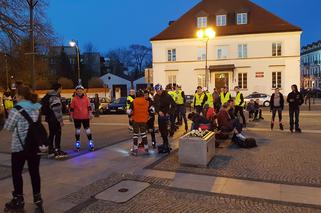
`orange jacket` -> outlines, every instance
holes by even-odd
[[[133,112],[132,117],[134,122],[141,123],[147,123],[149,118],[149,102],[143,97],[136,97],[133,102]]]

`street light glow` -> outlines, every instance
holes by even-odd
[[[206,30],[202,29],[197,31],[197,37],[200,39],[205,39],[203,38],[212,39],[216,36],[216,32],[211,28],[209,28],[205,29]]]
[[[200,39],[204,38],[204,31],[202,30],[198,30],[197,33],[197,37]]]
[[[76,42],[72,40],[72,41],[69,42],[69,44],[71,47],[75,47],[76,46]]]

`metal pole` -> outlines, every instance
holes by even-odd
[[[80,53],[78,45],[76,45],[76,49],[77,59],[77,69],[78,81],[78,85],[81,85],[81,81],[80,70]]]

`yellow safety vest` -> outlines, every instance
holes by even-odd
[[[203,92],[200,97],[198,93],[196,93],[195,96],[195,106],[202,106],[203,101],[205,97],[205,95]]]
[[[228,91],[224,97],[224,93],[222,91],[220,94],[221,103],[222,105],[226,103],[230,100],[231,96],[231,95]]]
[[[6,110],[11,110],[14,106],[13,100],[9,99],[5,99],[4,101],[4,105]]]
[[[130,109],[130,104],[131,106],[130,102],[131,104],[134,100],[134,98],[130,96],[128,96],[127,99],[127,109]],[[129,100],[130,103],[128,103]]]
[[[213,97],[211,93],[207,91],[206,93],[207,97],[207,102],[206,103],[209,107],[213,107],[214,103]]]
[[[238,92],[235,99],[235,106],[239,106],[244,107],[245,105],[245,103],[244,100],[242,104],[240,104],[241,102],[241,92]]]
[[[177,96],[176,91],[169,91],[168,93],[172,98],[174,101],[175,103],[177,99]]]
[[[182,94],[183,92],[184,91],[180,90],[175,94],[177,95],[176,104],[181,105],[185,104],[184,103],[184,98]]]

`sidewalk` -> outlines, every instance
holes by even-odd
[[[321,173],[320,167],[314,167],[315,173],[309,173],[305,174],[303,168],[310,168],[311,161],[300,160],[300,155],[291,148],[290,154],[298,155],[296,160],[289,155],[283,155],[288,162],[293,162],[294,169],[298,169],[298,174],[306,175],[307,179],[293,176],[291,184],[273,182],[264,180],[256,181],[233,177],[219,177],[200,172],[196,167],[194,172],[181,170],[163,171],[153,169],[153,164],[158,165],[176,155],[174,151],[169,157],[151,151],[151,155],[147,156],[134,157],[127,154],[132,141],[127,141],[106,148],[61,162],[44,159],[41,166],[42,188],[46,212],[133,212],[207,212],[321,212],[321,186],[318,181]],[[104,201],[95,197],[97,194],[124,180],[131,180],[148,183],[148,187],[125,203],[117,203],[109,201]],[[0,202],[1,208],[9,198],[12,188],[11,178],[7,178],[0,181]],[[272,172],[275,165],[271,165],[267,162],[261,165],[266,170],[250,171],[245,167],[241,167],[240,174],[263,175],[274,178],[273,173],[263,173],[268,171]],[[27,206],[27,212],[33,212],[31,186],[28,173],[24,173],[25,191]],[[236,153],[240,156],[253,156],[254,152],[267,149],[267,141],[263,141],[256,150],[247,150],[233,149],[234,157],[238,160]],[[317,159],[321,150],[319,145],[315,142],[310,144],[305,156],[313,156],[315,161],[320,162],[321,158]],[[10,155],[0,154],[0,165],[10,165]],[[283,148],[288,147],[285,143],[283,147],[275,146],[280,151],[275,153],[273,159],[278,162],[277,156],[281,157]],[[218,156],[226,156],[232,150],[226,149],[222,151],[218,150]],[[218,164],[222,170],[231,170],[228,164]],[[307,181],[309,187],[294,180]],[[306,138],[304,142],[308,143],[309,139],[306,134],[301,136]],[[269,160],[269,153],[273,155],[273,151],[268,151],[266,156]],[[173,147],[177,148],[177,142],[173,142]],[[298,147],[299,151],[304,151],[304,147]],[[309,152],[314,148],[316,155]],[[283,138],[283,142],[287,140],[288,135]],[[290,133],[272,133],[277,135]],[[295,134],[291,140],[296,140]],[[256,158],[250,157],[250,161]],[[314,174],[317,178],[313,179]],[[319,137],[315,135],[310,137]],[[312,141],[318,141],[316,138]]]

